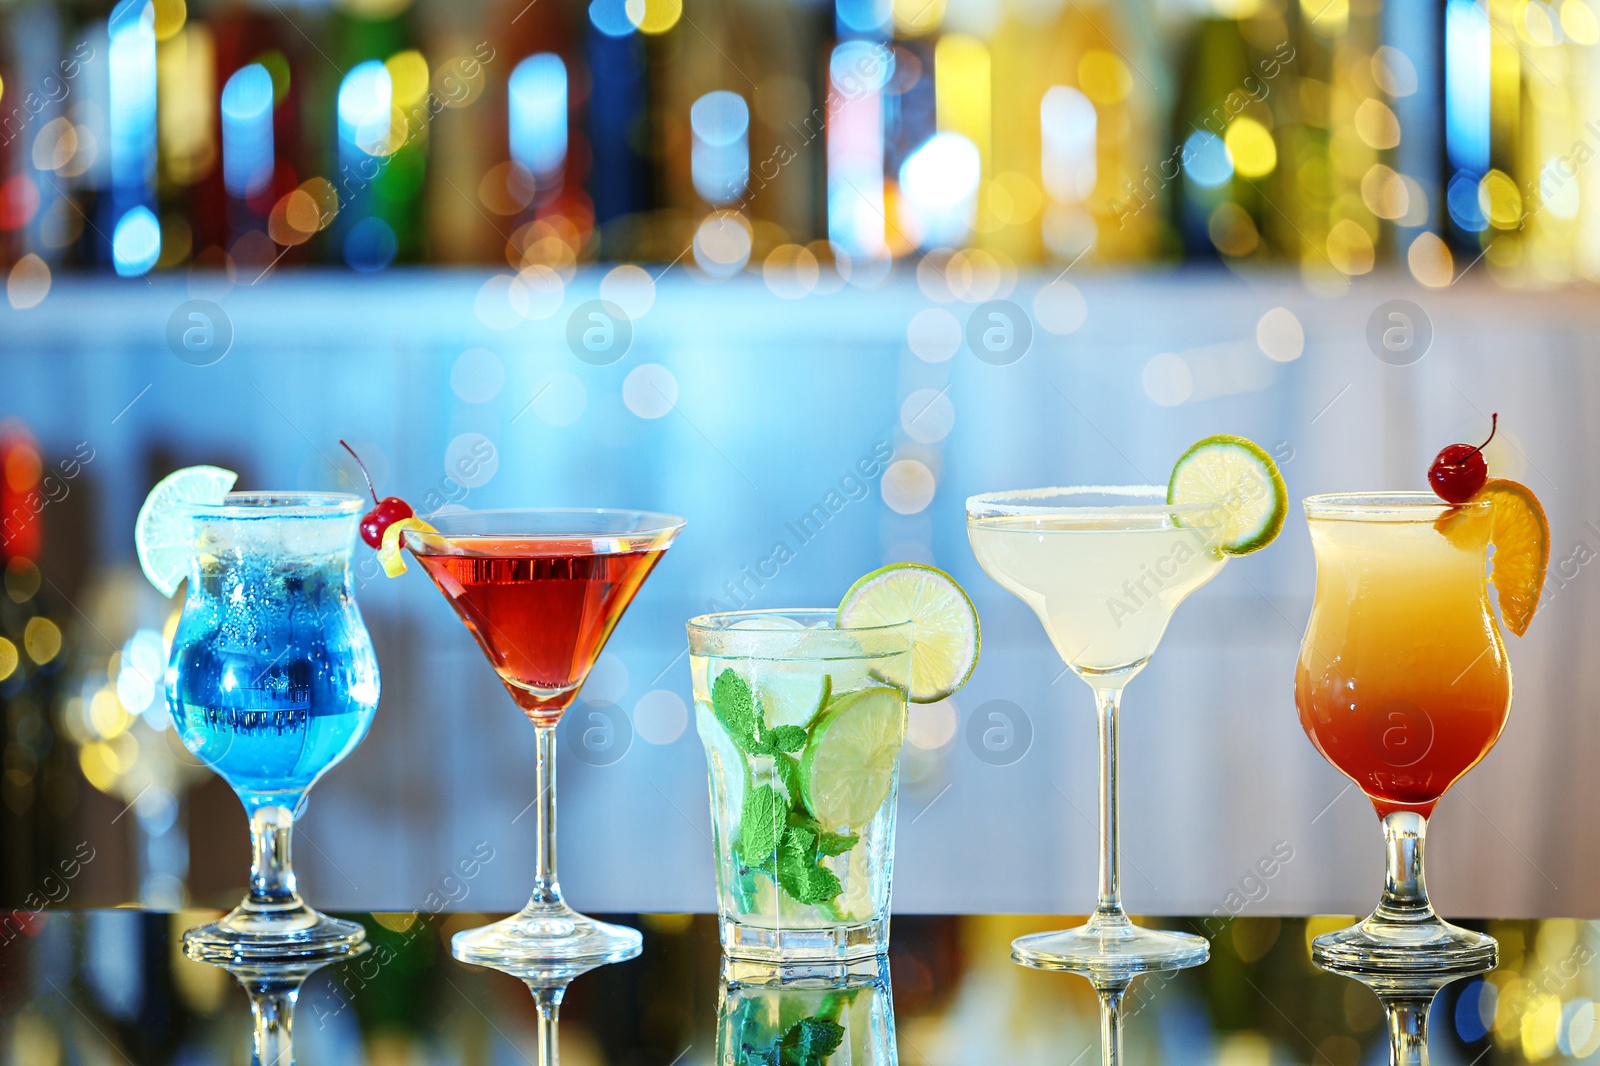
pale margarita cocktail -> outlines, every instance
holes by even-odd
[[[974,496],[967,503],[969,539],[978,561],[995,580],[1034,609],[1063,663],[1092,687],[1098,711],[1101,845],[1098,904],[1088,923],[1076,929],[1023,936],[1013,943],[1013,956],[1023,964],[1089,975],[1111,1008],[1131,978],[1150,969],[1192,966],[1208,958],[1208,942],[1194,935],[1135,927],[1121,903],[1117,726],[1122,689],[1151,659],[1178,604],[1220,572],[1229,555],[1251,552],[1269,543],[1282,525],[1286,494],[1274,464],[1259,448],[1242,438],[1218,437],[1200,441],[1179,461],[1169,486],[1076,487],[1023,490]]]

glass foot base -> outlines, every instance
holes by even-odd
[[[1313,961],[1320,966],[1343,973],[1400,973],[1426,975],[1468,974],[1497,966],[1498,944],[1492,937],[1449,924],[1433,915],[1423,921],[1392,921],[1375,914],[1354,926],[1314,938],[1312,950]]]
[[[885,916],[864,922],[813,927],[797,926],[774,927],[740,922],[724,917],[719,920],[719,929],[724,953],[728,958],[773,965],[820,963],[840,963],[852,960],[872,959],[887,952],[890,920]]]
[[[268,908],[243,904],[218,921],[187,930],[183,936],[184,952],[192,959],[217,963],[286,960],[331,960],[357,952],[365,942],[366,930],[358,924],[325,916],[297,900],[297,906]]]
[[[642,935],[636,930],[593,920],[575,912],[564,903],[531,904],[516,915],[490,925],[459,932],[452,939],[452,955],[463,962],[487,965],[531,963],[542,961],[582,961],[597,964],[623,961],[638,956],[642,947]]]
[[[1119,921],[1113,919],[1097,920],[1071,930],[1033,934],[1015,939],[1012,944],[1012,957],[1016,962],[1033,968],[1079,974],[1097,983],[1116,984],[1146,972],[1179,969],[1203,964],[1209,958],[1209,943],[1204,938],[1191,934],[1138,927],[1123,919]]]

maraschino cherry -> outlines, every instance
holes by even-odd
[[[376,506],[362,518],[359,528],[363,540],[375,550],[382,547],[384,533],[390,525],[401,519],[413,517],[415,513],[411,505],[400,497],[392,496],[379,500],[369,474],[363,462],[347,442],[341,439],[340,443],[355,459],[362,472]]]
[[[1487,477],[1487,465],[1482,450],[1496,434],[1498,414],[1492,415],[1491,434],[1482,444],[1475,446],[1463,443],[1451,444],[1440,451],[1430,467],[1428,474],[1429,482],[1438,496],[1452,504],[1462,504],[1471,499],[1485,484]]]

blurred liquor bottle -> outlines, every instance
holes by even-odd
[[[312,72],[326,62],[290,20],[316,20],[316,14],[297,8],[291,17],[265,8],[238,7],[219,12],[203,26],[185,27],[169,41],[175,78],[182,82],[169,93],[186,101],[170,121],[163,110],[162,128],[174,127],[172,140],[192,145],[188,158],[175,153],[171,172],[174,202],[185,205],[192,230],[190,256],[203,266],[222,265],[224,250],[241,283],[251,282],[276,265],[307,261],[304,252],[289,257],[272,237],[281,235],[271,223],[274,206],[296,188],[303,176],[320,163],[305,132],[316,107]],[[163,265],[182,263],[181,224],[163,219]],[[171,228],[176,246],[169,250],[166,235]],[[186,62],[179,75],[178,56]]]
[[[5,730],[0,760],[0,899],[6,906],[39,909],[46,903],[37,897],[46,877],[63,854],[65,825],[75,803],[77,776],[71,749],[57,742],[54,716],[63,695],[60,666],[71,658],[62,624],[66,610],[59,587],[42,573],[38,563],[45,548],[44,521],[47,510],[67,499],[84,464],[85,453],[74,454],[47,467],[31,434],[19,422],[0,423],[0,620],[0,716]]]
[[[518,270],[531,233],[518,233],[535,219],[540,204],[548,204],[565,190],[582,191],[588,160],[582,137],[573,137],[572,110],[582,101],[582,62],[574,44],[572,21],[582,17],[581,10],[520,0],[501,0],[481,22],[436,27],[429,37],[436,50],[430,95],[431,171],[426,196],[430,249],[436,262],[506,263]]]
[[[416,16],[405,0],[350,0],[331,13],[332,65],[341,73],[336,90],[323,97],[314,110],[329,123],[319,139],[329,153],[327,168],[337,199],[337,217],[330,228],[337,258],[360,272],[379,270],[396,261],[415,262],[427,260],[425,221],[422,212],[432,117],[428,102],[432,77],[427,59],[417,45]]]
[[[1269,131],[1274,123],[1262,93],[1254,90],[1251,49],[1236,19],[1208,18],[1197,22],[1187,49],[1187,66],[1172,119],[1174,149],[1161,157],[1153,185],[1175,191],[1173,220],[1185,257],[1240,259],[1258,252],[1263,212],[1272,201],[1258,183],[1274,170],[1275,152],[1270,131],[1261,145],[1257,131]],[[1242,158],[1239,149],[1248,138],[1251,151]]]
[[[1070,263],[1082,255],[1095,262],[1119,262],[1147,258],[1159,251],[1166,231],[1165,204],[1169,202],[1171,177],[1163,178],[1156,161],[1169,157],[1157,119],[1161,101],[1171,95],[1165,58],[1151,45],[1160,35],[1150,12],[1126,5],[1072,5],[1060,9],[1047,26],[1034,26],[1019,11],[1002,26],[994,44],[996,116],[993,138],[998,186],[992,199],[995,209],[1009,209],[1013,228],[1037,232],[1042,254]],[[1032,259],[1030,243],[1018,243],[1018,254]],[[1022,178],[1038,182],[1038,200]]]

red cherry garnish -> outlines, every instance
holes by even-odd
[[[403,518],[413,517],[415,513],[410,504],[400,497],[392,496],[379,500],[365,465],[347,442],[341,439],[340,443],[356,460],[375,502],[375,507],[362,518],[359,528],[362,539],[374,549],[381,549],[384,533],[390,525]]]
[[[1497,429],[1497,412],[1492,417],[1491,433],[1485,441],[1476,447],[1462,443],[1450,444],[1437,455],[1428,472],[1429,482],[1438,496],[1453,504],[1462,504],[1471,499],[1485,484],[1487,477],[1487,463],[1481,451],[1493,438]]]

